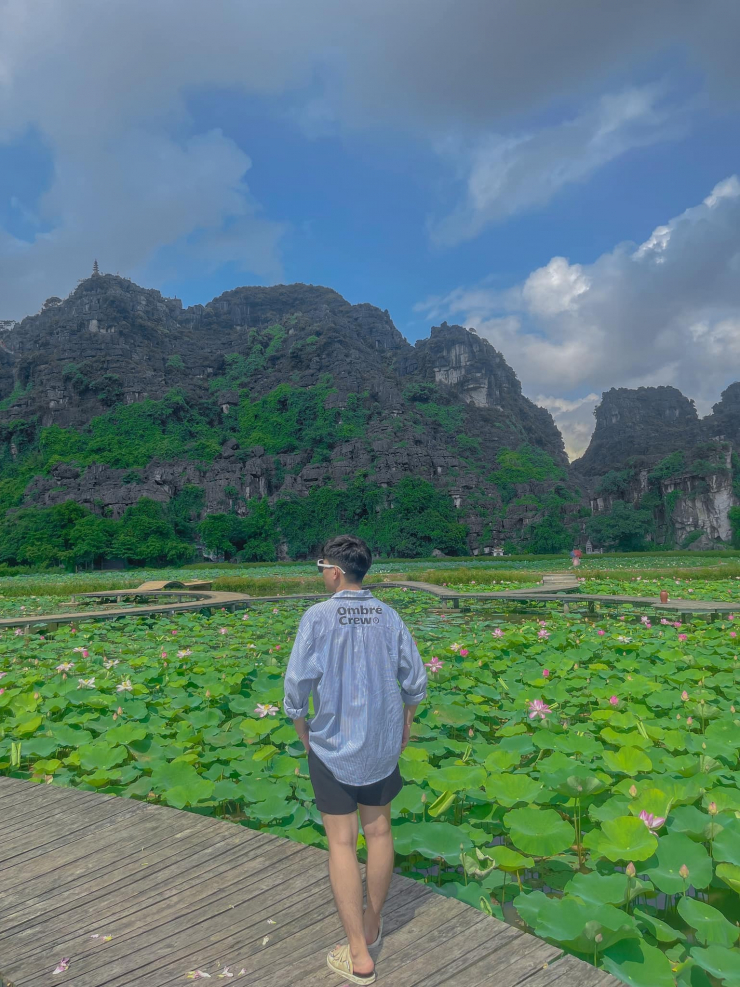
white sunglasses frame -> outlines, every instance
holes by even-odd
[[[346,575],[346,571],[337,565],[324,563],[323,558],[317,559],[317,567],[320,569],[337,568],[344,575]]]

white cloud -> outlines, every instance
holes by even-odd
[[[454,156],[458,169],[466,173],[466,192],[462,201],[447,217],[431,225],[432,238],[440,244],[453,244],[474,237],[486,226],[523,211],[543,205],[565,186],[587,180],[599,168],[631,149],[668,138],[682,132],[682,113],[660,106],[660,89],[652,85],[602,97],[595,106],[564,122],[515,136],[490,135],[473,142],[472,146],[447,145],[447,156]]]
[[[279,276],[281,226],[262,216],[243,179],[249,165],[249,139],[239,148],[227,136],[201,127],[188,115],[188,96],[206,91],[282,99],[281,107],[311,135],[370,126],[402,129],[434,144],[452,134],[475,155],[461,163],[471,181],[474,226],[505,212],[504,198],[526,209],[616,154],[665,130],[654,91],[644,88],[605,98],[567,123],[512,137],[515,114],[548,111],[554,103],[581,105],[603,90],[608,80],[676,45],[683,45],[720,94],[734,93],[738,62],[734,44],[740,12],[722,0],[676,6],[675,0],[631,0],[610,4],[568,0],[535,6],[503,0],[412,0],[349,4],[336,0],[276,0],[263,4],[179,0],[0,0],[0,142],[18,141],[31,129],[46,144],[53,159],[53,184],[42,202],[23,204],[43,225],[36,239],[27,243],[0,232],[0,281],[4,316],[25,314],[51,292],[64,293],[97,253],[104,267],[136,276],[163,265],[162,249],[183,264],[229,262],[266,281]],[[544,163],[549,156],[564,172],[554,179]],[[469,205],[455,236],[468,236]]]
[[[551,409],[563,431],[569,451],[578,454],[584,449],[591,431],[594,393],[615,386],[633,387],[671,383],[696,400],[700,412],[706,413],[726,385],[740,376],[740,181],[734,176],[718,184],[703,202],[657,228],[643,244],[621,244],[589,264],[572,264],[559,256],[529,275],[522,284],[501,292],[484,287],[461,288],[417,306],[418,310],[473,326],[497,347],[516,370],[527,392],[542,395],[537,400]]]

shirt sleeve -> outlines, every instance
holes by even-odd
[[[425,698],[427,690],[427,673],[416,645],[407,627],[402,622],[399,637],[399,660],[398,679],[401,690],[402,699],[405,705],[418,705]]]
[[[309,699],[315,683],[321,678],[312,639],[312,622],[308,614],[304,614],[299,626],[286,671],[284,682],[284,699],[283,704],[286,715],[293,720],[306,716],[309,708]]]

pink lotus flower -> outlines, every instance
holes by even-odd
[[[279,612],[280,611],[276,608],[273,608],[272,613],[274,614],[278,614]]]
[[[669,625],[670,622],[665,618],[661,618],[660,623],[663,625]]]
[[[645,615],[645,616],[641,617],[641,623],[647,627],[650,623],[649,617]]]
[[[686,721],[687,725],[691,726],[693,722],[693,718],[690,716],[689,716]]]
[[[542,674],[543,678],[548,678],[550,675],[550,670],[546,668],[542,670]]]
[[[171,633],[174,637],[177,633],[177,631],[176,629],[172,629],[171,632]]]
[[[242,618],[243,621],[249,620],[249,614],[244,614]]]
[[[273,716],[277,714],[279,710],[277,706],[269,704],[257,704],[255,711],[261,719],[269,715]]]
[[[223,635],[227,634],[228,633],[228,629],[224,627],[223,627],[219,629],[219,633]]]
[[[654,816],[654,815],[644,810],[640,812],[639,817],[645,824],[650,831],[655,831],[659,829],[664,825],[666,818]]]
[[[5,688],[0,688],[0,695],[4,694],[5,690]]]
[[[541,629],[538,634],[538,637],[542,639],[548,639],[550,635],[550,634],[547,630],[543,629]]]
[[[459,655],[463,657],[466,657],[469,653],[468,649],[464,648],[460,648]]]
[[[434,674],[440,670],[444,663],[437,656],[433,656],[429,662],[424,662],[425,666],[429,668],[430,673]]]
[[[551,712],[550,707],[543,701],[539,699],[529,702],[529,719],[533,720],[538,717],[543,720],[546,718],[547,714]]]
[[[126,679],[116,686],[116,691],[120,693],[123,692],[133,692],[133,686],[130,679]]]
[[[70,958],[62,958],[55,969],[53,970],[53,974],[59,974],[67,971],[69,967],[70,962]]]
[[[87,679],[83,678],[78,678],[78,689],[84,688],[93,689],[95,688],[95,677]]]
[[[604,636],[606,632],[602,629],[598,629],[597,631],[597,635],[600,636]]]
[[[679,634],[678,636],[678,640],[681,641],[686,641],[687,639],[687,634],[683,633],[685,634]]]
[[[735,638],[737,636],[736,632],[732,631],[728,634],[731,638]]]
[[[16,628],[14,632],[15,637],[16,636],[20,636],[24,633],[22,628]]]
[[[186,649],[182,650],[179,650],[177,653],[178,657],[183,658],[191,655],[192,653],[191,649]]]
[[[689,699],[689,695],[687,691],[685,689],[681,694],[681,698],[683,701],[687,701]]]
[[[74,666],[74,662],[64,662],[57,666],[56,667],[56,671],[61,672],[66,672],[70,671]]]
[[[113,668],[119,664],[119,660],[115,659],[107,659],[103,661],[104,668],[109,669]]]
[[[454,642],[454,643],[450,645],[450,650],[457,652],[460,650],[460,644],[456,642]]]
[[[503,630],[499,627],[497,627],[492,633],[494,637],[500,638],[504,636],[504,634]]]
[[[609,703],[613,706],[617,706],[619,702],[619,700],[617,696],[616,695],[612,695],[609,699]]]
[[[678,622],[674,622],[673,626],[677,629],[681,627],[682,625],[682,624],[679,620]]]
[[[162,651],[161,653],[161,657],[162,659],[166,659],[167,657],[167,653],[166,651]]]
[[[6,677],[7,673],[5,672],[0,672],[0,679]]]

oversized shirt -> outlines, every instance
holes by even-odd
[[[310,747],[340,782],[358,786],[371,784],[390,776],[398,761],[402,741],[404,705],[417,705],[425,698],[427,683],[426,670],[409,631],[396,611],[375,598],[369,590],[344,590],[307,610],[301,620],[286,672],[284,710],[292,720],[308,714],[309,697],[313,692],[314,714],[309,723]]]

